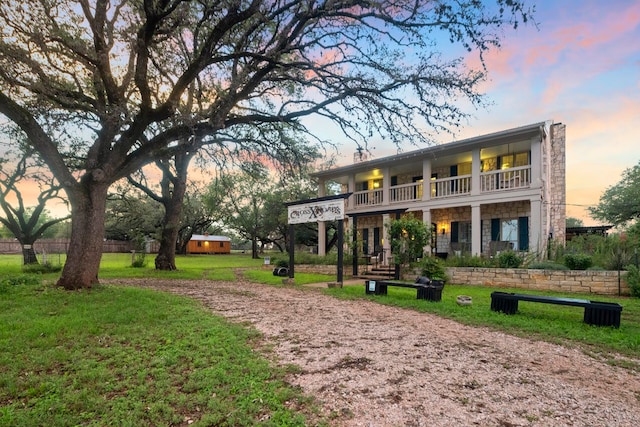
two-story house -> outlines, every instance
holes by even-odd
[[[351,193],[346,202],[346,217],[345,226],[349,228],[360,254],[380,253],[387,262],[390,255],[390,244],[385,235],[385,223],[407,212],[431,225],[432,239],[430,250],[440,256],[465,253],[476,255],[492,255],[501,250],[510,249],[544,254],[551,237],[557,242],[564,243],[566,210],[565,167],[565,124],[546,121],[525,126],[372,160],[362,159],[356,154],[353,164],[315,172],[313,176],[319,180],[319,196],[325,196],[329,188],[339,185],[342,193]],[[325,223],[319,223],[319,254],[323,254],[326,241]]]

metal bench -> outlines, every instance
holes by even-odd
[[[369,280],[365,281],[365,293],[373,295],[387,295],[387,288],[390,286],[410,288],[417,289],[416,298],[432,301],[441,301],[442,290],[444,286],[444,282],[440,280],[431,280],[427,279],[421,283],[413,283],[393,280],[377,281]],[[418,278],[419,281],[422,278]]]
[[[582,299],[554,297],[501,292],[493,292],[491,295],[491,310],[505,313],[506,314],[515,314],[518,309],[518,302],[523,301],[572,306],[584,307],[584,323],[600,326],[610,326],[619,327],[622,308],[621,304],[615,303],[601,302]]]

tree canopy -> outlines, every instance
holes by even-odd
[[[491,2],[435,2],[431,0],[316,1],[308,0],[59,0],[36,0],[24,3],[2,2],[0,6],[0,112],[23,131],[32,147],[45,161],[69,197],[72,213],[71,246],[59,284],[71,290],[97,282],[104,230],[104,212],[109,185],[152,162],[210,144],[220,147],[220,152],[241,158],[248,153],[260,153],[277,158],[292,155],[289,135],[306,131],[302,118],[312,115],[331,120],[342,129],[346,137],[364,145],[374,133],[396,141],[429,141],[429,133],[461,125],[467,114],[456,102],[462,98],[477,106],[483,102],[477,86],[485,76],[485,70],[468,70],[462,58],[446,58],[437,48],[444,34],[462,48],[480,53],[499,44],[500,27],[529,20],[531,11],[519,0],[495,0]],[[311,136],[312,141],[321,142],[323,137]]]
[[[607,188],[601,196],[597,205],[589,208],[590,214],[594,219],[609,223],[616,226],[628,224],[630,222],[637,221],[640,216],[640,163],[632,168],[626,169],[622,175],[622,179],[617,183]]]
[[[388,231],[391,247],[395,262],[402,266],[406,266],[420,258],[423,258],[425,254],[425,248],[428,244],[431,238],[431,233],[427,225],[421,220],[413,216],[410,212],[400,217],[402,218],[392,220],[385,225]]]

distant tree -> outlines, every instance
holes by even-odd
[[[639,164],[624,171],[621,180],[616,184],[607,188],[601,196],[597,205],[589,208],[591,217],[597,220],[617,226],[636,221],[640,218],[640,162]]]
[[[300,118],[313,115],[329,120],[341,128],[345,136],[364,146],[374,133],[396,142],[429,142],[433,137],[425,129],[435,132],[457,128],[469,116],[456,103],[463,99],[476,107],[484,104],[478,89],[485,76],[485,69],[470,70],[464,58],[447,58],[435,48],[443,40],[482,54],[499,43],[503,26],[515,26],[528,20],[531,10],[520,0],[437,2],[430,0],[395,1],[379,0],[308,1],[296,0],[55,1],[1,2],[0,7],[0,113],[21,128],[33,148],[41,155],[69,197],[73,219],[68,257],[57,285],[70,289],[89,287],[98,281],[107,195],[112,184],[156,160],[171,158],[187,140],[203,145],[216,143],[224,133],[239,134],[258,127],[263,133],[278,134],[284,125],[308,132]],[[288,145],[272,146],[273,139],[228,140],[229,152],[288,151]]]
[[[34,247],[34,243],[44,235],[45,231],[70,217],[52,218],[47,208],[47,204],[54,200],[64,200],[62,188],[48,171],[43,168],[36,153],[27,146],[22,145],[19,141],[10,149],[5,150],[4,159],[0,160],[0,208],[4,214],[0,218],[0,222],[8,232],[16,238],[22,246],[23,264],[38,264]],[[34,206],[27,206],[21,185],[25,187],[34,187],[38,189],[38,193]]]
[[[121,182],[109,195],[106,207],[105,238],[114,240],[131,241],[147,238],[156,238],[160,229],[162,218],[162,206],[157,202],[138,190]]]
[[[186,149],[176,153],[171,159],[158,160],[154,163],[161,172],[158,192],[147,183],[147,179],[142,170],[128,177],[129,183],[142,191],[148,196],[162,205],[164,213],[161,223],[159,242],[160,246],[155,261],[155,267],[159,270],[176,270],[175,257],[179,233],[183,202],[187,187],[187,177],[189,164],[197,151]]]
[[[566,227],[583,227],[584,225],[583,220],[582,220],[578,218],[571,217],[567,217],[566,220]]]
[[[225,234],[222,230],[213,226],[214,222],[214,216],[204,203],[202,191],[205,191],[201,184],[192,182],[187,188],[182,205],[182,211],[177,243],[176,249],[177,253],[186,254],[187,246],[193,234],[203,234],[207,232],[210,234]]]

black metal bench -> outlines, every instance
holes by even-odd
[[[621,304],[615,303],[601,302],[582,299],[554,297],[501,292],[493,292],[491,295],[491,310],[502,312],[506,314],[515,314],[518,309],[518,301],[524,301],[573,306],[584,307],[584,323],[600,326],[610,326],[619,327],[622,308]]]
[[[424,283],[412,283],[408,282],[391,280],[379,281],[367,280],[365,283],[365,293],[373,295],[387,295],[387,288],[390,286],[410,288],[413,288],[417,290],[416,298],[432,301],[441,301],[442,290],[444,286],[444,282],[439,280],[435,280]]]

